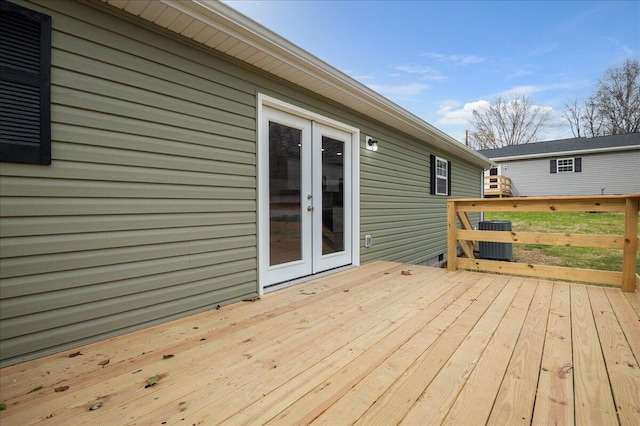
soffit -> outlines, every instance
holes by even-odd
[[[106,3],[202,44],[284,79],[298,86],[330,99],[424,141],[428,141],[440,148],[484,168],[489,166],[491,162],[487,158],[468,148],[438,129],[385,98],[369,88],[305,51],[292,43],[221,2],[208,0],[101,0]]]

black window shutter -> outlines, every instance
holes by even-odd
[[[51,17],[8,2],[4,0],[0,1],[0,161],[39,164],[51,164],[50,92],[51,42]]]
[[[581,172],[582,170],[581,161],[581,157],[577,157],[575,158],[574,159],[574,172]]]
[[[447,188],[447,195],[451,195],[452,193],[452,165],[451,161],[448,161],[447,170],[447,178],[448,176],[447,183],[448,187]]]
[[[554,160],[550,160],[550,173],[557,173],[557,160],[553,159]]]
[[[436,192],[436,159],[435,155],[430,155],[430,194],[434,195]]]

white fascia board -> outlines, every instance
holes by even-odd
[[[193,0],[193,3],[213,12],[241,28],[243,34],[238,30],[234,30],[227,25],[223,29],[232,36],[244,42],[260,48],[264,52],[304,72],[309,75],[346,93],[368,106],[394,118],[404,124],[398,129],[413,135],[428,136],[443,144],[442,149],[449,151],[453,148],[455,154],[464,157],[473,163],[485,166],[490,163],[483,156],[468,148],[435,127],[400,107],[366,86],[261,25],[220,2],[208,0]],[[173,3],[177,0],[163,0],[167,3]],[[225,22],[216,21],[218,27]],[[186,3],[177,2],[182,5]]]
[[[632,145],[630,146],[614,147],[580,150],[556,152],[515,156],[497,157],[490,158],[490,160],[496,163],[503,161],[512,161],[554,157],[565,157],[575,155],[596,154],[600,153],[617,152],[625,151],[640,150],[640,145]]]
[[[161,0],[165,5],[221,31],[249,45],[257,48],[269,55],[333,87],[346,93],[368,107],[394,119],[398,123],[391,123],[392,127],[423,140],[428,138],[443,150],[484,168],[488,167],[491,163],[487,158],[464,145],[430,124],[390,101],[368,87],[338,70],[263,26],[221,2],[209,0]],[[380,117],[373,117],[382,121]]]

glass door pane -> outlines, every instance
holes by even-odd
[[[351,165],[352,135],[344,131],[318,123],[314,123],[313,130],[313,195],[314,203],[313,226],[313,272],[317,273],[352,263],[351,252],[351,221],[352,211],[351,202],[352,192]]]
[[[322,255],[345,251],[344,241],[345,223],[344,214],[344,200],[345,196],[344,187],[345,183],[344,174],[344,142],[333,139],[323,135],[322,140]]]
[[[301,179],[301,158],[302,130],[274,122],[269,122],[269,204],[270,266],[301,260],[302,256]]]

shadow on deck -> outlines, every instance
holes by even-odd
[[[37,423],[66,424],[354,424],[527,424],[640,424],[640,295],[616,289],[463,271],[454,271],[388,262],[377,262],[270,294],[255,302],[243,302],[0,370],[0,401],[7,406],[0,414],[2,426]],[[149,387],[148,378],[158,382]]]

